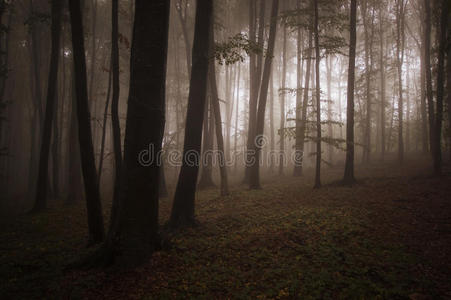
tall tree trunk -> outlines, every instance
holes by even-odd
[[[280,125],[279,129],[280,137],[280,145],[279,152],[280,150],[279,159],[279,169],[278,171],[279,175],[283,175],[284,167],[285,145],[285,98],[286,90],[287,56],[287,29],[285,25],[283,25],[283,31],[282,66],[282,88],[281,86],[282,91],[280,99]]]
[[[225,196],[229,194],[228,179],[227,175],[225,153],[223,137],[222,132],[222,125],[220,108],[219,99],[216,82],[216,68],[215,64],[214,55],[210,56],[214,58],[209,62],[209,81],[211,93],[211,102],[213,110],[215,122],[215,127],[219,160],[219,168],[220,172],[221,182],[220,192],[221,196]],[[210,32],[210,50],[213,55],[214,49],[214,24],[212,19],[212,22]]]
[[[386,84],[385,73],[384,50],[384,19],[383,8],[381,4],[380,9],[379,23],[380,25],[379,29],[380,31],[379,47],[380,53],[380,96],[381,100],[380,107],[380,118],[381,134],[380,139],[381,137],[381,160],[383,161],[385,157],[385,153],[386,147],[385,143],[386,139],[385,135],[386,129]]]
[[[296,125],[295,140],[295,156],[294,163],[293,176],[302,176],[302,158],[303,154],[300,146],[301,144],[301,124],[302,122],[301,117],[303,108],[302,105],[302,72],[303,70],[301,66],[302,54],[302,43],[303,39],[301,27],[298,25],[297,32],[297,81],[296,100],[295,127]],[[301,5],[300,4],[301,0],[296,0],[296,7],[299,13]],[[310,76],[307,72],[306,77]],[[298,15],[298,22],[300,19]]]
[[[112,88],[111,113],[112,127],[113,148],[115,168],[114,186],[114,190],[108,235],[108,239],[109,241],[114,234],[118,226],[118,218],[120,207],[120,190],[122,167],[123,161],[122,157],[121,134],[119,115],[120,78],[119,49],[119,39],[118,5],[118,0],[112,0],[112,48],[111,46]]]
[[[332,56],[328,56],[327,58],[326,56],[327,88],[327,112],[328,124],[327,128],[328,132],[328,137],[329,139],[333,139],[332,114],[332,99],[331,94],[332,94],[331,90],[332,76]],[[328,147],[328,162],[331,167],[333,164],[333,147],[332,143],[329,142]]]
[[[237,88],[236,86],[236,102],[235,123],[234,144],[234,170],[236,173],[238,160],[237,155],[238,147],[237,149],[238,137],[239,116],[240,100],[240,77],[241,65],[242,64],[238,63]]]
[[[369,163],[370,158],[371,126],[371,74],[370,53],[369,55],[371,45],[370,44],[369,30],[368,21],[368,4],[367,0],[363,1],[361,6],[362,18],[364,28],[364,32],[365,68],[365,91],[366,109],[365,128],[362,132],[364,133],[363,138],[364,143],[363,152],[363,157],[362,161],[365,163]]]
[[[313,72],[311,72],[312,51],[313,43],[313,31],[309,29],[309,38],[307,54],[307,60],[304,90],[300,127],[296,127],[296,134],[297,136],[296,141],[297,145],[296,151],[298,151],[300,155],[299,160],[295,166],[295,173],[297,176],[301,176],[303,171],[303,164],[305,151],[305,140],[307,121],[307,113],[309,89],[310,77]],[[298,132],[299,130],[299,136]]]
[[[257,115],[257,119],[255,137],[255,141],[253,150],[255,154],[255,158],[251,169],[250,184],[250,189],[256,189],[260,188],[259,166],[260,154],[263,144],[264,122],[266,106],[270,76],[272,65],[272,58],[274,51],[275,42],[277,26],[277,19],[279,3],[279,0],[273,0],[272,4],[269,36],[267,53],[266,54],[262,80],[260,88]]]
[[[69,134],[68,149],[68,173],[71,175],[67,177],[67,186],[69,187],[68,194],[66,201],[67,204],[73,204],[83,199],[83,182],[81,170],[80,151],[78,136],[78,130],[77,109],[76,100],[75,83],[75,79],[72,70],[71,72],[71,82],[70,93],[71,97],[70,122]]]
[[[351,0],[350,25],[350,34],[349,57],[348,79],[347,94],[347,113],[346,136],[346,156],[345,169],[343,181],[346,184],[352,184],[355,182],[354,171],[354,95],[355,73],[356,40],[356,0]]]
[[[183,159],[175,194],[170,220],[171,227],[180,227],[194,222],[194,204],[198,171],[198,165],[200,157],[203,117],[205,107],[209,58],[209,43],[213,4],[211,0],[198,0],[196,8],[196,15],[192,63],[193,61],[190,83],[190,87],[186,120]]]
[[[274,72],[271,72],[270,83],[270,108],[269,106],[270,112],[269,110],[270,126],[270,170],[272,174],[274,172],[275,162],[275,156],[274,158],[275,150],[275,146],[274,121]]]
[[[96,106],[97,99],[96,98],[98,97],[94,97],[94,93],[95,69],[95,64],[97,51],[96,44],[96,34],[97,12],[97,0],[91,0],[92,13],[91,26],[92,26],[91,31],[91,58],[89,86],[89,98],[91,102],[90,104],[92,108],[92,106]],[[93,99],[95,98],[96,100]]]
[[[318,189],[321,185],[320,177],[321,165],[321,141],[322,137],[321,128],[321,104],[320,97],[321,99],[320,84],[320,55],[319,34],[318,21],[319,23],[318,8],[318,0],[314,0],[314,9],[315,13],[314,24],[314,32],[316,60],[316,67],[315,71],[316,79],[316,124],[317,131],[316,142],[316,163],[315,182],[314,187]]]
[[[81,164],[85,188],[89,231],[89,243],[97,243],[102,241],[104,237],[104,231],[102,209],[97,181],[97,177],[92,137],[91,124],[88,100],[86,70],[86,66],[82,18],[80,2],[76,0],[69,0],[70,17],[72,32],[72,40],[74,63],[74,70],[76,91],[78,124],[81,159]]]
[[[48,82],[47,99],[44,124],[40,155],[36,194],[35,203],[33,208],[33,212],[41,211],[46,208],[47,198],[48,165],[52,128],[52,124],[54,117],[57,84],[60,42],[61,24],[61,17],[62,3],[59,1],[52,1],[51,12],[52,16],[51,33],[52,37],[51,56],[49,77]]]
[[[421,120],[422,142],[422,151],[425,155],[429,151],[428,128],[428,122],[426,102],[426,84],[425,53],[425,45],[424,41],[425,35],[420,32],[421,37],[420,53],[421,51],[420,58],[420,70],[421,74],[420,75],[421,111]],[[425,26],[421,26],[422,29]],[[424,16],[424,13],[421,15]]]
[[[136,0],[130,63],[130,85],[126,124],[123,170],[121,174],[121,189],[119,217],[121,225],[117,233],[109,235],[119,237],[109,242],[109,246],[113,248],[117,247],[121,250],[117,262],[124,265],[133,266],[143,263],[155,250],[160,248],[160,241],[158,229],[160,161],[158,154],[161,150],[165,124],[165,92],[170,6],[169,1],[162,0],[156,1]]]
[[[441,175],[442,171],[442,164],[441,141],[442,132],[443,112],[443,100],[444,96],[445,74],[444,66],[445,62],[445,57],[447,44],[448,14],[450,4],[448,0],[441,0],[441,14],[439,26],[439,50],[438,55],[437,78],[437,112],[435,129],[435,133],[434,160],[434,171],[435,175]]]
[[[426,93],[428,113],[429,127],[429,141],[430,149],[431,153],[436,153],[434,152],[435,126],[435,109],[433,99],[432,81],[431,60],[431,56],[430,52],[431,42],[430,35],[431,37],[431,15],[430,0],[424,0],[425,19],[424,40],[424,61],[425,65],[426,85]]]
[[[397,31],[396,46],[396,56],[398,75],[398,94],[399,92],[398,104],[398,160],[401,165],[404,159],[404,152],[403,129],[403,92],[402,69],[404,57],[404,52],[405,36],[404,32],[405,14],[405,7],[404,0],[396,0],[396,27]]]
[[[447,57],[447,94],[448,112],[449,134],[448,139],[449,137],[449,143],[451,146],[451,46],[448,46]],[[448,43],[451,43],[451,24],[448,23],[448,34],[447,39],[448,37]],[[451,162],[451,149],[449,149],[449,158]],[[451,12],[448,6],[448,13],[450,17]]]
[[[257,109],[258,99],[258,91],[256,87],[259,83],[259,77],[257,73],[257,55],[251,52],[249,55],[249,107],[248,105],[249,113],[248,132],[246,150],[246,158],[245,173],[244,182],[248,183],[249,181],[251,164],[247,163],[251,160],[248,158],[252,157],[251,150],[254,146],[253,145],[254,143],[253,138],[255,135],[255,129]],[[249,0],[249,38],[252,43],[257,43],[256,38],[256,21],[255,12],[256,0]],[[260,42],[260,38],[258,42]]]
[[[110,62],[110,69],[108,75],[108,85],[106,99],[105,103],[103,119],[102,126],[101,143],[98,172],[98,183],[100,187],[101,178],[103,167],[104,156],[105,148],[106,132],[108,116],[108,112],[110,100],[111,87],[112,83],[112,72],[111,70],[112,66]]]

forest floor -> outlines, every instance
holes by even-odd
[[[84,205],[57,207],[38,215],[27,215],[0,222],[0,299],[103,298],[107,299],[224,298],[283,299],[290,298],[333,299],[348,298],[371,299],[451,299],[451,175],[448,168],[442,178],[433,177],[427,164],[411,160],[401,169],[395,165],[377,164],[357,169],[358,184],[350,188],[337,184],[343,169],[324,169],[323,188],[312,189],[312,177],[275,177],[264,180],[262,190],[250,191],[244,186],[234,186],[230,196],[220,198],[216,189],[198,192],[196,213],[200,225],[171,234],[168,249],[155,253],[147,264],[134,270],[103,269],[66,271],[64,267],[88,251],[85,247],[87,229]],[[168,219],[172,198],[163,198],[161,202],[161,224]]]

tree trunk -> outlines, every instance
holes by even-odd
[[[222,132],[222,125],[220,107],[218,94],[216,82],[216,72],[214,56],[215,55],[210,55],[214,58],[209,62],[209,81],[211,93],[211,104],[212,104],[215,122],[215,127],[219,160],[219,167],[220,171],[221,183],[220,192],[221,196],[225,196],[229,194],[228,181],[226,166],[226,161],[225,157],[224,144]],[[214,50],[214,24],[212,21],[210,32],[210,50],[212,54]]]
[[[396,0],[396,27],[397,31],[396,46],[396,55],[398,75],[398,93],[399,91],[398,105],[398,160],[401,165],[404,159],[404,152],[403,129],[403,92],[402,69],[404,57],[404,52],[405,36],[404,31],[405,15],[404,11],[405,7],[404,0]]]
[[[260,184],[259,167],[260,154],[263,144],[264,122],[268,90],[274,50],[277,26],[277,19],[279,3],[279,0],[273,0],[272,5],[270,27],[268,45],[263,72],[259,96],[257,115],[257,119],[255,135],[255,141],[253,149],[255,156],[251,170],[250,179],[250,189],[257,189],[261,188]]]
[[[301,119],[300,127],[296,127],[296,150],[300,155],[299,160],[300,161],[296,160],[295,169],[295,175],[301,176],[303,171],[303,163],[305,155],[305,140],[307,120],[308,96],[309,95],[311,70],[312,53],[313,41],[313,31],[309,29],[309,38],[307,54],[307,60],[304,90]]]
[[[111,70],[112,66],[110,63],[110,70],[108,76],[108,84],[106,100],[105,104],[104,111],[102,126],[101,144],[99,161],[98,174],[98,183],[100,187],[100,185],[103,166],[105,147],[106,131],[108,115],[108,111],[110,100],[111,86],[112,76],[112,72]]]
[[[434,160],[434,171],[435,175],[441,175],[442,171],[442,164],[441,141],[442,132],[443,112],[444,84],[445,86],[445,72],[444,68],[447,43],[448,16],[449,6],[449,0],[441,0],[441,16],[439,26],[439,50],[438,55],[437,78],[437,112],[435,129],[435,133]]]
[[[133,266],[143,263],[160,245],[158,227],[160,160],[158,156],[162,146],[165,123],[165,89],[170,6],[168,1],[163,0],[155,1],[137,0],[134,20],[133,35],[130,64],[130,84],[125,137],[123,171],[121,175],[119,222],[121,228],[115,233],[118,237],[109,244],[121,250],[117,261],[121,264],[128,266]]]
[[[184,148],[182,160],[183,160],[176,189],[170,220],[171,227],[180,227],[194,222],[194,204],[199,165],[199,159],[201,147],[202,128],[206,97],[208,71],[209,57],[209,43],[213,4],[211,0],[198,0],[196,8],[196,16],[192,58],[193,65],[191,75],[185,131]]]
[[[41,211],[46,208],[47,200],[48,163],[52,129],[52,124],[54,117],[55,104],[56,98],[59,57],[61,24],[61,19],[62,3],[59,1],[52,1],[52,5],[51,9],[52,19],[51,29],[52,41],[51,56],[49,77],[48,82],[47,99],[44,124],[40,155],[35,204],[32,211],[35,212]]]
[[[279,167],[278,174],[283,176],[284,166],[285,144],[285,101],[286,87],[287,53],[287,29],[285,25],[283,25],[283,31],[282,66],[282,88],[281,86],[282,91],[280,99],[280,125],[279,129],[280,137],[280,145],[279,152],[280,150],[279,159]]]
[[[316,67],[315,71],[316,79],[316,118],[317,116],[316,125],[317,129],[316,144],[316,163],[315,182],[314,187],[318,189],[321,185],[320,177],[321,165],[321,138],[322,140],[321,131],[321,104],[320,99],[321,95],[320,88],[320,55],[319,34],[318,21],[319,23],[318,8],[318,0],[314,0],[314,9],[315,13],[314,24],[314,32],[316,60]]]
[[[352,184],[355,182],[354,173],[354,95],[355,73],[356,40],[356,0],[351,0],[350,27],[349,61],[347,95],[347,113],[346,136],[346,156],[345,169],[343,181],[346,184]]]
[[[431,56],[430,52],[431,42],[430,38],[431,34],[431,17],[430,0],[424,0],[425,18],[424,41],[424,61],[425,65],[426,85],[426,93],[428,113],[429,127],[429,141],[430,149],[431,153],[436,153],[434,152],[435,126],[435,109],[433,101],[432,79],[431,62]]]
[[[237,83],[236,92],[236,102],[235,123],[234,144],[234,169],[235,173],[237,169],[237,164],[238,160],[237,155],[238,129],[239,120],[240,94],[240,77],[241,65],[239,62],[238,67]]]
[[[94,152],[92,138],[90,115],[88,101],[85,54],[82,18],[80,6],[80,2],[75,0],[69,0],[70,17],[72,32],[72,41],[74,61],[74,69],[77,105],[77,109],[79,136],[81,159],[81,164],[85,188],[89,231],[89,243],[97,243],[102,241],[104,237],[103,217],[96,171]]]

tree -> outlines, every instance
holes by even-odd
[[[216,73],[215,62],[214,57],[209,64],[209,81],[211,94],[211,104],[212,104],[215,122],[215,127],[218,150],[219,160],[219,167],[220,171],[221,183],[220,192],[221,196],[225,196],[229,194],[228,181],[226,166],[225,152],[224,148],[224,144],[222,132],[222,125],[220,108],[218,92],[216,82]],[[214,25],[212,21],[212,27],[210,31],[210,51],[213,52],[214,50]]]
[[[154,1],[136,0],[130,63],[130,86],[127,112],[123,168],[121,175],[119,222],[118,230],[109,236],[107,243],[110,249],[121,249],[120,254],[116,257],[119,264],[130,266],[138,265],[146,260],[154,251],[160,247],[160,241],[158,233],[158,212],[160,161],[158,155],[161,150],[165,124],[165,88],[169,22],[169,2],[164,0]]]
[[[320,179],[321,163],[321,104],[320,97],[321,99],[320,82],[320,50],[319,39],[318,18],[319,20],[318,11],[318,0],[314,0],[314,35],[315,45],[316,67],[315,71],[316,79],[316,114],[317,118],[316,123],[317,132],[316,141],[316,163],[315,182],[314,187],[318,189],[321,185]]]
[[[180,227],[194,222],[194,204],[200,157],[202,128],[206,97],[209,56],[209,43],[213,5],[211,0],[198,0],[196,8],[195,31],[194,36],[192,56],[192,64],[188,102],[182,166],[180,172],[173,203],[170,220],[171,227]]]
[[[264,122],[269,83],[270,75],[271,72],[273,55],[275,43],[277,26],[277,17],[279,4],[279,0],[273,0],[272,4],[270,26],[268,45],[263,72],[259,95],[257,111],[257,122],[255,128],[256,127],[253,150],[255,159],[253,160],[253,164],[251,168],[250,181],[250,189],[256,189],[260,188],[259,165],[259,161],[264,130]]]
[[[404,2],[404,0],[396,0],[396,33],[397,31],[396,40],[396,63],[398,72],[398,91],[399,95],[398,102],[398,119],[399,123],[398,130],[398,159],[399,163],[403,164],[404,154],[403,127],[403,92],[402,69],[404,59],[405,37],[405,6],[407,2]]]
[[[86,199],[89,231],[89,243],[98,243],[102,241],[104,237],[103,217],[96,171],[90,119],[90,115],[88,103],[87,80],[84,40],[82,18],[80,2],[76,0],[69,0],[69,6],[72,31],[72,40],[74,63],[74,72],[77,103],[78,133],[80,146],[81,164],[84,182]]]
[[[350,33],[349,56],[348,81],[347,92],[347,113],[346,136],[346,156],[345,169],[343,181],[346,184],[352,184],[355,182],[354,171],[354,95],[355,73],[356,40],[356,0],[351,0],[350,23]]]
[[[57,84],[60,42],[61,30],[61,20],[62,2],[53,0],[51,4],[51,10],[52,20],[51,29],[52,41],[51,52],[50,69],[48,83],[46,107],[41,147],[38,173],[36,197],[33,212],[37,212],[46,208],[47,198],[48,165],[52,128],[52,124],[54,117],[54,113],[56,96]]]
[[[429,141],[431,152],[435,153],[434,149],[435,129],[434,131],[435,123],[435,109],[433,101],[432,79],[431,62],[431,56],[430,52],[431,44],[431,15],[430,0],[424,0],[425,20],[425,27],[423,32],[424,36],[423,42],[424,44],[424,60],[426,80],[426,93],[428,113],[429,127]]]
[[[112,43],[111,47],[112,85],[112,93],[111,114],[113,138],[113,146],[115,166],[114,192],[113,196],[112,211],[110,219],[110,227],[109,234],[114,232],[118,221],[117,217],[120,203],[119,198],[122,164],[122,160],[121,133],[119,117],[119,107],[120,85],[119,78],[120,80],[119,57],[119,33],[118,29],[119,25],[118,20],[118,0],[112,0]]]
[[[441,14],[438,31],[439,35],[439,48],[438,55],[437,78],[437,112],[435,129],[434,152],[434,171],[435,175],[440,175],[442,171],[441,137],[442,133],[443,109],[444,88],[445,82],[444,78],[445,74],[444,66],[445,60],[446,48],[451,46],[448,44],[447,46],[447,34],[449,5],[450,5],[448,0],[442,0],[441,3]]]
[[[383,27],[384,22],[383,5],[380,5],[379,18],[380,25],[379,29],[380,33],[379,43],[380,59],[380,102],[381,100],[380,107],[380,115],[381,137],[381,159],[384,160],[385,156],[385,151],[386,147],[385,142],[386,138],[385,137],[385,128],[386,130],[385,121],[386,91],[385,71],[384,54],[384,25]]]
[[[305,138],[306,132],[307,118],[307,114],[308,98],[310,86],[309,87],[310,80],[312,55],[313,41],[313,30],[308,31],[309,38],[308,38],[307,61],[304,89],[301,118],[300,127],[296,127],[296,151],[300,151],[299,152],[301,156],[299,162],[295,166],[295,171],[298,176],[302,175],[304,154]]]

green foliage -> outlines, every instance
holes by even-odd
[[[229,37],[228,41],[220,43],[215,43],[215,51],[214,55],[218,63],[222,65],[224,64],[229,65],[239,62],[244,62],[245,58],[244,54],[248,55],[252,53],[261,53],[263,50],[254,42],[250,40],[247,35],[242,33],[239,33],[232,37]]]

